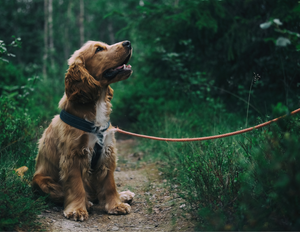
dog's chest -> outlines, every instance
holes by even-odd
[[[97,102],[95,106],[96,110],[95,119],[95,123],[94,121],[95,126],[105,127],[107,124],[109,120],[109,115],[107,102],[104,101],[104,99],[101,99],[101,100]]]
[[[104,95],[103,93],[97,103],[96,101],[95,108],[95,120],[94,122],[95,126],[99,127],[99,126],[103,128],[104,127],[106,127],[108,122],[109,122],[109,118],[111,111],[111,103],[105,99],[105,93]]]
[[[102,148],[101,157],[103,157],[110,146],[114,146],[114,130],[110,129],[108,129],[103,133],[103,137],[92,133],[89,133],[89,138],[88,145],[89,149],[94,149],[96,143],[98,143]],[[109,117],[111,110],[111,106],[110,102],[105,101],[105,99],[103,95],[100,100],[95,104],[96,113],[95,114],[95,120],[94,122],[95,126],[100,127],[100,130],[107,127],[108,123],[110,119]]]
[[[90,168],[94,170],[98,168],[100,163],[102,167],[104,164],[104,166],[108,167],[107,165],[109,160],[115,159],[115,154],[113,153],[115,145],[114,131],[112,128],[111,130],[107,130],[103,135],[102,141],[99,141],[99,137],[97,135],[93,134],[89,134],[89,150],[92,152],[89,152],[89,158]]]

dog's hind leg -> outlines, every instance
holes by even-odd
[[[51,199],[55,202],[59,203],[63,203],[64,199],[64,196],[63,191],[61,185],[53,180],[50,176],[46,176],[42,174],[36,173],[33,178],[32,185],[33,188],[42,190],[44,193],[49,194]]]

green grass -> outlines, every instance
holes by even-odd
[[[35,169],[35,158],[37,154],[37,143],[42,134],[44,129],[48,126],[49,122],[53,115],[59,112],[57,108],[59,99],[63,94],[63,87],[60,80],[43,80],[36,76],[28,78],[21,75],[17,83],[9,82],[8,83],[2,82],[0,90],[0,128],[1,132],[0,137],[0,172],[1,176],[0,185],[0,230],[36,230],[39,224],[36,217],[46,206],[45,198],[34,194],[29,183],[31,182]],[[23,179],[16,175],[14,170],[22,166],[27,166],[28,170]],[[18,74],[18,68],[10,65],[12,75]]]
[[[162,161],[161,169],[170,184],[170,191],[174,185],[179,186],[179,194],[188,204],[188,209],[193,212],[194,218],[198,220],[196,230],[300,230],[300,223],[298,210],[300,206],[300,153],[299,133],[300,125],[299,116],[295,115],[282,120],[276,124],[241,135],[222,139],[201,142],[177,143],[153,141],[142,139],[140,149],[145,152],[145,159]],[[210,103],[197,106],[199,110],[169,113],[162,117],[156,117],[147,122],[136,125],[136,130],[140,129],[142,133],[164,137],[197,137],[224,133],[240,129],[246,120],[242,117],[226,112],[222,106],[216,109]],[[279,105],[275,109],[275,115],[285,113],[287,109]],[[261,119],[250,121],[251,125],[262,123]],[[153,125],[148,128],[144,125]]]
[[[45,197],[36,196],[33,194],[29,183],[32,175],[28,174],[22,179],[12,170],[9,168],[1,168],[1,176],[0,197],[0,231],[9,231],[21,229],[22,230],[35,230],[38,228],[39,224],[36,218],[40,211],[46,208],[45,201]]]
[[[37,148],[36,144],[37,138],[40,134],[40,130],[38,126],[38,120],[32,118],[21,108],[17,104],[17,103],[8,98],[2,97],[0,99],[1,113],[0,118],[0,127],[2,132],[1,136],[0,157],[0,170],[1,174],[0,197],[0,230],[10,230],[23,229],[27,230],[35,227],[39,224],[35,220],[37,215],[41,209],[45,208],[44,203],[44,198],[38,197],[34,195],[29,184],[31,180],[34,171],[35,159]],[[22,180],[13,170],[22,166],[27,166],[29,169]]]

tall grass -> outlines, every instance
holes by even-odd
[[[39,223],[35,220],[40,211],[45,208],[45,198],[39,196],[35,196],[31,189],[30,184],[35,168],[35,159],[37,152],[37,142],[53,115],[59,112],[57,108],[58,102],[63,93],[63,89],[62,80],[54,79],[45,80],[33,74],[29,78],[19,74],[19,79],[8,81],[4,78],[1,82],[0,94],[0,130],[1,128],[0,140],[0,230],[36,230]],[[14,170],[22,166],[27,166],[28,170],[22,179],[16,174]],[[18,67],[10,64],[11,75],[14,76],[20,72]],[[0,66],[0,70],[7,67],[6,65]]]
[[[171,186],[180,186],[175,190],[188,204],[188,209],[198,221],[197,230],[300,230],[299,210],[300,204],[300,145],[299,140],[300,118],[296,115],[282,120],[276,124],[241,135],[228,138],[209,141],[185,143],[171,143],[142,140],[140,149],[145,150],[147,159],[158,159],[162,161],[161,169]],[[164,118],[155,117],[138,124],[137,129],[147,134],[165,137],[196,137],[217,134],[237,130],[244,124],[244,120],[241,116],[226,112],[222,104],[216,109],[213,102],[200,105],[192,111],[185,111],[185,107],[181,105],[184,112],[177,111],[173,114],[167,113]],[[274,117],[284,113],[286,109],[280,105],[275,108]],[[262,123],[261,118],[251,122]],[[145,125],[152,126],[146,128]]]

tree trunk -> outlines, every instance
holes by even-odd
[[[80,35],[80,45],[82,46],[84,43],[84,0],[80,0],[80,14],[79,19]]]
[[[66,23],[64,29],[65,27],[64,33],[64,37],[65,41],[67,41],[64,45],[64,54],[65,60],[69,59],[70,53],[70,49],[69,32],[69,27],[71,27],[71,12],[72,4],[72,0],[69,0],[67,11],[67,18]]]
[[[50,56],[52,70],[54,67],[54,61],[53,57],[54,49],[53,32],[53,0],[49,0],[48,11],[48,16],[49,32],[49,46]]]
[[[47,78],[47,68],[48,50],[48,21],[47,16],[48,18],[48,1],[46,0],[44,0],[44,47],[43,64],[43,74],[44,78]]]

